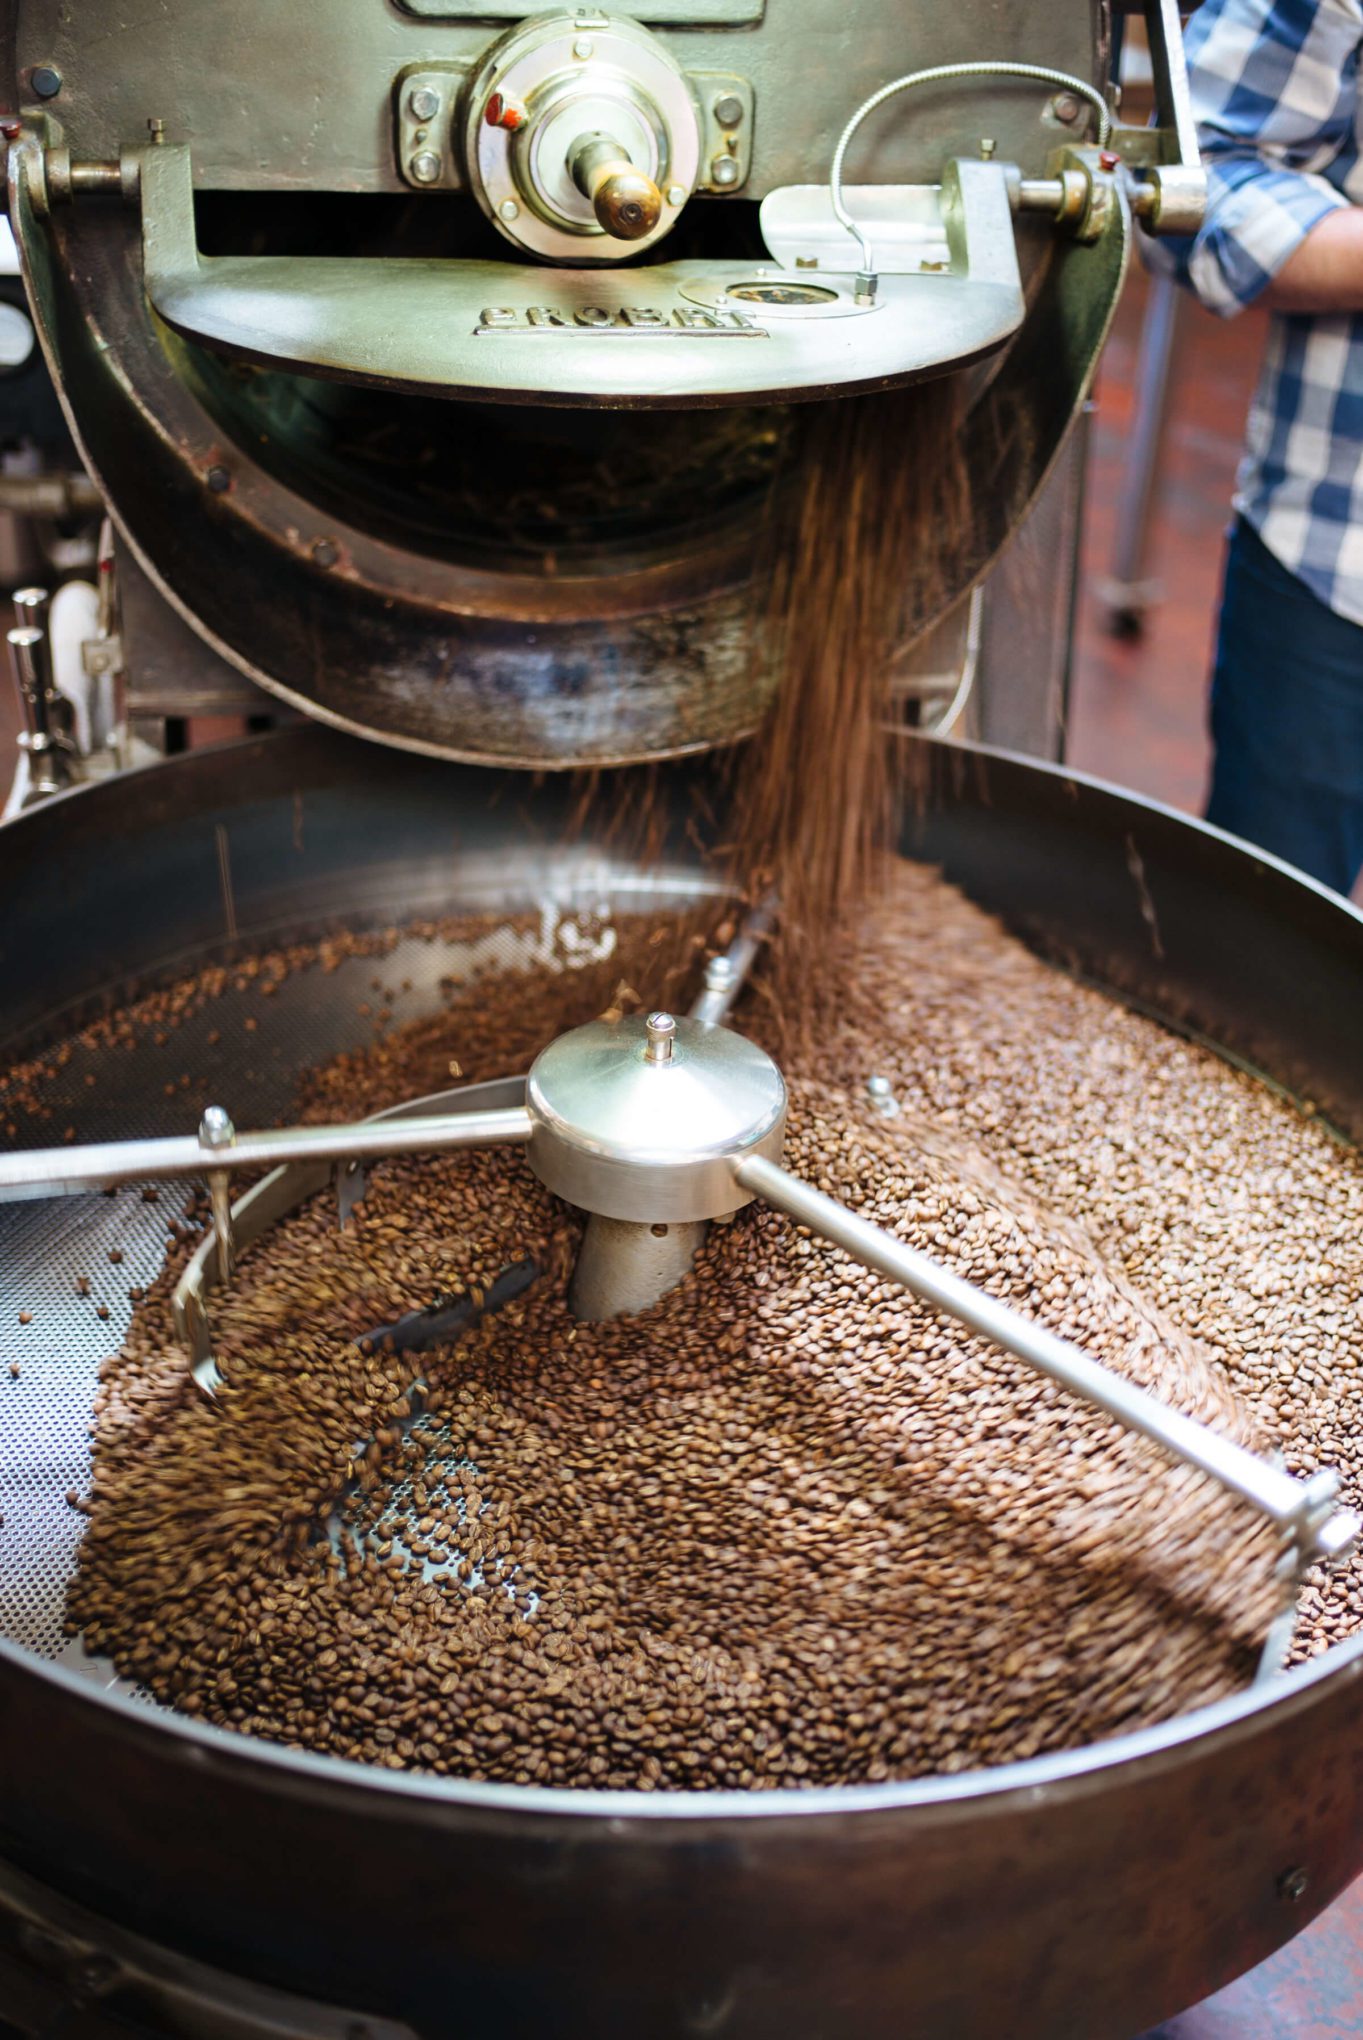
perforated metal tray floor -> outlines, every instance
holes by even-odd
[[[64,1608],[86,1518],[66,1499],[89,1486],[92,1405],[100,1362],[121,1344],[134,1312],[129,1290],[150,1285],[165,1262],[169,1221],[182,1215],[190,1189],[170,1184],[150,1203],[136,1185],[116,1192],[0,1206],[0,1633],[29,1651],[156,1704],[64,1633]],[[73,1030],[71,1059],[41,1093],[52,1117],[18,1116],[12,1146],[56,1144],[70,1127],[80,1142],[194,1130],[207,1103],[226,1103],[239,1126],[262,1127],[288,1118],[303,1072],[374,1040],[376,1004],[392,1012],[384,1030],[440,1011],[450,984],[465,984],[475,972],[584,964],[610,952],[615,933],[595,919],[608,903],[594,894],[585,932],[561,896],[535,902],[539,927],[529,934],[507,927],[469,942],[406,935],[388,952],[294,970],[269,999],[229,989],[161,1034],[140,1030],[135,1048],[87,1047]],[[640,891],[635,884],[627,902],[632,909],[676,911],[689,897],[675,884]],[[376,974],[386,989],[381,1003],[371,987]]]

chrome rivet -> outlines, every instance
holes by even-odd
[[[656,1011],[647,1016],[645,1059],[654,1064],[669,1062],[673,1057],[677,1025],[675,1018],[670,1013]]]

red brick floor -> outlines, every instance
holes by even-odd
[[[1219,585],[1220,555],[1243,425],[1264,339],[1264,319],[1252,312],[1224,323],[1191,302],[1181,307],[1163,468],[1151,524],[1146,572],[1162,583],[1162,599],[1148,611],[1146,632],[1135,642],[1119,642],[1109,631],[1107,610],[1094,585],[1112,566],[1117,501],[1132,412],[1134,370],[1147,282],[1133,274],[1102,368],[1093,436],[1083,579],[1070,714],[1068,761],[1191,811],[1201,809],[1208,755],[1204,726],[1208,667]]]

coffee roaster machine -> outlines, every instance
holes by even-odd
[[[1112,20],[1102,0],[913,6],[856,0],[654,0],[637,18],[584,7],[524,16],[512,0],[350,0],[325,8],[16,2],[5,17],[9,210],[35,323],[74,439],[116,527],[85,667],[120,690],[93,725],[54,682],[40,600],[12,635],[25,713],[23,812],[0,832],[3,1037],[12,1056],[63,1036],[96,1009],[191,966],[307,931],[453,911],[686,902],[711,883],[679,836],[657,868],[633,869],[604,833],[566,834],[563,768],[704,754],[755,727],[774,683],[748,648],[755,538],[801,406],[925,377],[968,377],[968,449],[982,504],[975,553],[889,686],[899,721],[1047,753],[1059,746],[1074,496],[1074,437],[1134,230],[1187,231],[1201,201],[1171,3],[1147,5],[1159,105],[1155,126],[1123,127],[1108,89]],[[96,1367],[128,1306],[95,1323],[70,1302],[70,1242],[128,1241],[129,1268],[152,1274],[165,1236],[154,1210],[122,1195],[4,1206],[0,1361],[22,1360],[22,1394],[0,1399],[0,2033],[441,2040],[446,2035],[1036,2036],[1126,2040],[1281,1945],[1363,1867],[1358,1643],[1192,1718],[1096,1748],[949,1779],[800,1793],[634,1795],[538,1791],[368,1771],[219,1733],[147,1704],[62,1636]],[[1047,764],[934,738],[928,791],[904,839],[1047,953],[1266,1070],[1358,1137],[1363,1104],[1352,1026],[1363,931],[1349,908],[1215,833]],[[287,1113],[295,1074],[356,1040],[353,1002],[300,978],[258,1020],[248,1102],[261,1123]],[[60,1099],[76,1141],[184,1131],[155,1052],[141,1047],[108,1083]],[[127,735],[224,708],[282,725],[246,742],[127,770]],[[220,1030],[190,1042],[207,1093],[240,1097],[249,1076]],[[438,1003],[436,973],[415,969],[407,1017]]]

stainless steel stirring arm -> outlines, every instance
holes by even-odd
[[[0,1155],[0,1201],[166,1177],[206,1176],[211,1189],[218,1276],[230,1272],[233,1242],[227,1171],[289,1165],[352,1165],[369,1157],[525,1144],[530,1164],[547,1188],[588,1213],[592,1296],[609,1298],[602,1315],[643,1307],[681,1278],[707,1223],[760,1198],[860,1261],[1238,1495],[1273,1523],[1282,1541],[1281,1575],[1288,1585],[1314,1562],[1339,1559],[1355,1545],[1363,1525],[1354,1511],[1337,1506],[1338,1478],[1328,1470],[1300,1480],[1112,1371],[1083,1351],[902,1242],[781,1166],[787,1098],[781,1072],[764,1050],[721,1025],[767,932],[772,908],[766,903],[749,918],[727,955],[713,960],[690,1019],[659,1013],[578,1027],[543,1050],[525,1081],[525,1102],[480,1109],[443,1111],[390,1114],[354,1125],[303,1127],[238,1136],[220,1107],[207,1111],[198,1136]],[[650,1264],[652,1239],[675,1236]],[[622,1266],[603,1270],[602,1258],[615,1254]]]

